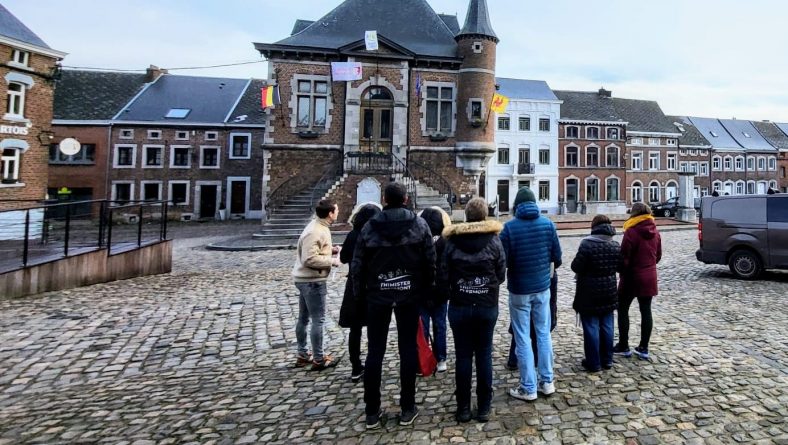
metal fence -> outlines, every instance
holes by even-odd
[[[109,255],[136,249],[166,239],[168,202],[162,201],[140,201],[119,203],[106,200],[95,200],[22,206],[17,203],[18,209],[0,211],[0,272],[5,272],[106,248]]]

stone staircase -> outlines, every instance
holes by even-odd
[[[427,185],[402,174],[393,174],[395,181],[403,183],[406,187],[410,188],[411,184],[415,184],[417,196],[415,207],[416,211],[422,210],[429,207],[435,206],[439,207],[451,214],[451,209],[446,197]],[[328,197],[341,187],[349,175],[345,174],[336,181],[326,192],[324,197]]]
[[[270,241],[272,245],[289,245],[294,244],[299,237],[304,228],[310,221],[313,215],[312,196],[313,190],[305,190],[291,197],[281,206],[272,210],[270,218],[263,224],[260,232],[253,234],[253,239]],[[325,196],[325,190],[318,190],[317,192],[320,197]]]

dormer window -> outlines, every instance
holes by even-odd
[[[24,66],[26,67],[29,66],[29,59],[30,53],[28,52],[17,49],[13,49],[12,53],[11,62],[14,64]]]
[[[190,109],[178,108],[171,108],[165,116],[165,118],[176,119],[184,119],[187,117],[191,110]]]
[[[619,129],[617,128],[607,128],[606,130],[607,134],[607,136],[606,134],[608,140],[618,140],[619,138]]]

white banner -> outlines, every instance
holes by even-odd
[[[362,64],[359,62],[332,62],[331,65],[333,81],[353,81],[362,79]]]
[[[366,50],[371,51],[375,51],[379,49],[377,31],[365,31],[365,38]]]

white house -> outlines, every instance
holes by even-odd
[[[496,115],[495,141],[498,153],[488,163],[485,180],[486,199],[490,202],[498,202],[498,208],[501,213],[509,213],[519,187],[526,186],[531,188],[543,213],[554,214],[558,212],[558,198],[559,194],[558,181],[558,122],[561,102],[553,93],[547,83],[543,81],[497,78],[498,92],[510,99],[506,113]]]

